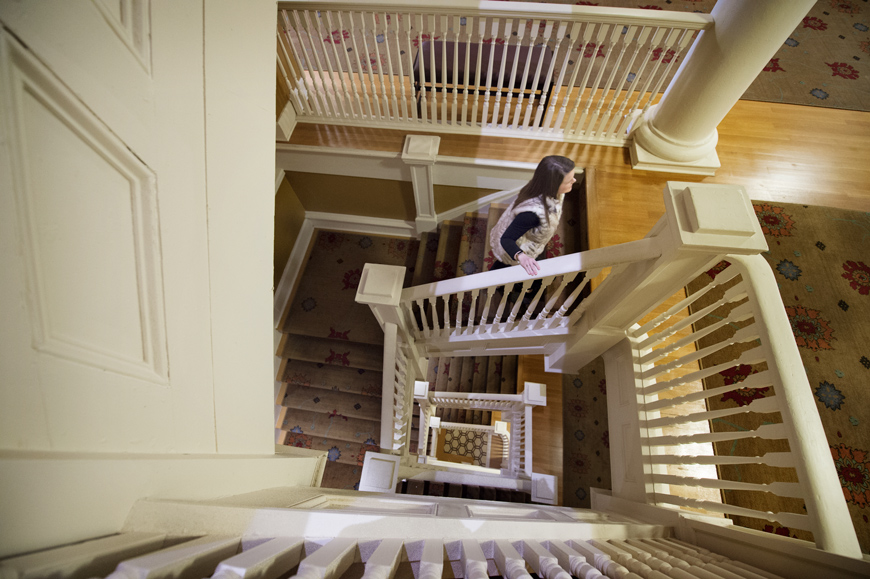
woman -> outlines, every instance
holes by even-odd
[[[561,215],[563,198],[576,181],[573,161],[563,156],[547,156],[540,161],[530,182],[520,190],[517,198],[503,214],[491,232],[490,244],[496,260],[490,270],[494,270],[520,264],[530,276],[536,275],[540,268],[538,261],[546,256],[546,246],[556,231]],[[541,281],[535,281],[538,287]]]

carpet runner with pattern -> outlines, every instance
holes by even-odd
[[[351,489],[358,487],[365,452],[379,450],[383,351],[383,334],[369,308],[353,301],[365,262],[407,267],[405,287],[486,271],[494,261],[487,240],[490,225],[495,223],[507,205],[492,205],[486,214],[469,213],[460,221],[442,223],[436,231],[423,234],[420,240],[322,231],[316,232],[308,260],[278,329],[284,334],[276,353],[282,360],[276,379],[282,384],[275,404],[281,408],[277,424],[287,445],[326,451],[328,460],[322,483],[323,487]],[[517,390],[517,356],[496,356],[492,357],[431,357],[427,376],[431,390],[515,394]],[[575,195],[567,195],[561,226],[548,247],[548,258],[577,250],[579,203]],[[438,414],[454,423],[491,424],[490,412],[441,409]],[[416,452],[416,412],[410,452]]]

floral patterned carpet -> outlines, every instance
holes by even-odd
[[[870,214],[822,207],[754,202],[754,207],[770,249],[763,255],[773,269],[807,375],[862,550],[870,550],[870,355],[870,223]],[[603,363],[600,359],[563,380],[564,424],[564,505],[589,507],[589,487],[610,488],[609,444]],[[771,502],[769,493],[725,491],[722,498],[729,503],[762,510],[804,513],[803,502],[794,498]],[[793,481],[795,472],[750,464],[720,469],[720,477],[747,482]],[[787,442],[745,439],[737,444],[719,443],[716,454],[757,455],[788,450]],[[763,423],[780,421],[778,414],[745,414],[712,421],[713,431],[744,431]],[[744,388],[708,401],[710,409],[743,406],[771,394],[768,388],[751,389]],[[734,517],[738,524],[786,536],[812,540],[812,534],[756,519]],[[762,368],[751,365],[738,365],[706,380],[706,389],[737,382]],[[703,274],[689,288],[701,287],[725,269],[723,263]],[[767,500],[759,501],[759,494],[767,495]],[[716,361],[704,360],[705,367]]]

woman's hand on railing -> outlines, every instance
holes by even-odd
[[[540,266],[537,261],[533,258],[524,253],[520,252],[518,259],[519,263],[523,268],[530,276],[534,276],[538,274],[540,270]]]

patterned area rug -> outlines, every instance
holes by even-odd
[[[822,207],[754,202],[755,210],[770,248],[764,255],[773,269],[818,409],[842,487],[862,549],[866,553],[870,548],[870,422],[870,331],[867,327],[870,309],[870,214]],[[776,497],[767,493],[724,491],[724,502],[764,511],[806,513],[802,500]],[[754,465],[720,467],[720,478],[746,482],[767,483],[771,481],[793,482],[797,480],[794,470]],[[754,438],[716,444],[715,452],[721,455],[760,456],[766,453],[788,451],[787,441],[770,441]],[[778,413],[758,414],[750,412],[711,421],[712,430],[719,432],[745,431],[763,424],[782,422]],[[746,405],[772,394],[769,388],[742,389],[707,400],[710,410]],[[766,366],[740,364],[704,380],[706,389],[739,382],[750,375],[763,370]],[[812,540],[810,533],[752,518],[733,517],[738,524],[782,535]],[[705,367],[729,360],[755,344],[737,344],[701,361]],[[724,263],[713,268],[688,287],[695,291],[717,276],[725,267]],[[718,310],[696,325],[696,329],[721,318],[725,312]]]
[[[742,99],[866,111],[870,110],[870,70],[867,65],[870,60],[870,6],[866,0],[818,0],[814,6],[744,94]],[[566,0],[548,0],[548,3],[667,10],[710,13],[717,0],[602,0],[586,1]],[[665,64],[673,55],[673,51],[663,56]],[[594,57],[603,59],[603,53],[599,52]],[[653,59],[661,58],[661,54],[653,54]],[[592,58],[591,52],[583,57]]]

